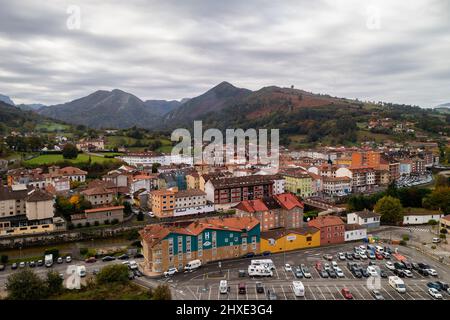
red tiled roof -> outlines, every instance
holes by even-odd
[[[87,173],[87,172],[80,169],[76,167],[69,167],[71,166],[59,169],[59,173],[65,175],[86,175]]]
[[[291,210],[296,207],[304,208],[304,204],[293,194],[289,193],[284,193],[282,194],[274,195],[275,200],[281,205],[284,209]]]
[[[344,223],[342,219],[336,216],[320,216],[308,222],[308,226],[319,228],[338,225],[343,225]]]
[[[106,189],[106,188],[102,186],[100,187],[96,187],[88,189],[85,190],[81,192],[82,194],[87,195],[93,195],[110,194],[115,192],[112,190]]]
[[[245,211],[251,213],[253,213],[257,211],[267,211],[268,209],[267,207],[261,199],[256,199],[258,200],[246,200],[242,201],[237,205],[234,207],[240,210]]]
[[[449,215],[443,216],[442,219],[449,221],[450,221],[450,213]]]

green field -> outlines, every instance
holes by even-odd
[[[69,130],[70,130],[70,126],[68,125],[57,123],[49,121],[46,121],[46,122],[36,125],[36,130],[40,131],[55,132],[63,132]]]
[[[39,165],[50,164],[65,160],[75,164],[89,161],[89,155],[85,154],[79,154],[76,159],[64,159],[61,154],[49,154],[47,155],[41,155],[32,159],[25,161],[25,164],[30,165]],[[111,158],[107,158],[96,156],[91,156],[92,163],[103,163],[109,161],[118,161]]]
[[[120,147],[126,145],[128,150],[136,152],[144,151],[144,149],[148,149],[148,147],[155,139],[145,138],[138,140],[134,138],[123,136],[106,136],[106,143],[105,148],[112,149],[116,147]],[[163,145],[155,151],[166,153],[170,153],[172,148],[171,142],[169,139],[161,138],[159,139]],[[132,146],[138,142],[143,145],[142,147],[138,147]]]

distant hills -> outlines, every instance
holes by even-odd
[[[0,94],[0,101],[10,105],[14,105],[12,106],[16,105],[14,103],[9,96],[4,95]]]

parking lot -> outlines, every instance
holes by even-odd
[[[239,277],[239,270],[246,270],[252,259],[243,259],[223,262],[220,269],[217,264],[207,265],[192,273],[177,274],[172,278],[159,280],[171,284],[176,299],[211,300],[258,300],[267,299],[266,294],[256,292],[256,282],[262,282],[266,293],[269,289],[276,294],[278,300],[343,300],[344,298],[341,292],[343,288],[348,288],[356,300],[371,300],[375,299],[367,282],[369,278],[356,278],[347,266],[347,261],[339,261],[336,256],[338,252],[352,251],[355,243],[334,247],[327,247],[274,255],[265,258],[272,259],[276,267],[271,278],[251,277]],[[413,270],[413,278],[403,278],[408,292],[401,294],[389,285],[387,278],[381,278],[379,284],[379,290],[385,300],[420,300],[433,299],[428,292],[427,282],[439,280],[448,283],[450,279],[449,268],[432,260],[411,249],[401,247],[399,252],[410,261],[429,263],[438,273],[438,277],[424,276]],[[322,278],[314,266],[318,260],[323,264],[327,262],[323,257],[325,253],[333,255],[333,259],[344,273],[344,278]],[[311,278],[296,278],[294,271],[286,271],[283,265],[287,263],[294,267],[302,264],[306,264],[311,274]],[[353,260],[366,269],[370,261],[386,273],[387,277],[395,274],[385,266],[386,260]],[[295,279],[303,282],[305,289],[305,297],[296,297],[293,292],[292,283]],[[219,294],[219,280],[227,280],[229,288],[229,294]],[[238,283],[246,283],[246,294],[238,294]],[[450,294],[443,293],[443,299],[450,300]],[[389,261],[395,261],[394,257]]]

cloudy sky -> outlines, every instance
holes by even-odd
[[[255,89],[270,85],[291,86],[318,93],[328,93],[336,96],[414,104],[427,107],[450,101],[450,0],[425,1],[399,0],[378,1],[350,0],[311,1],[235,0],[224,1],[206,0],[153,1],[147,0],[53,0],[0,0],[0,93],[8,95],[17,103],[33,103],[56,104],[84,96],[96,90],[118,88],[132,93],[143,99],[177,99],[198,95],[224,80],[240,87]]]

